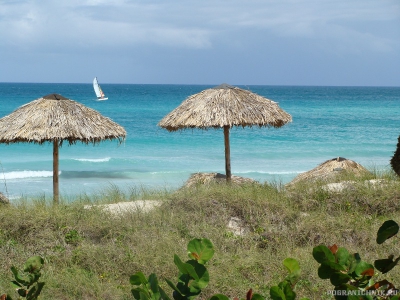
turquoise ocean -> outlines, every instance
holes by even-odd
[[[57,93],[94,109],[123,126],[128,134],[124,143],[120,144],[116,141],[107,141],[94,146],[78,143],[69,147],[66,142],[60,149],[60,191],[62,196],[72,198],[80,193],[93,194],[115,186],[124,191],[138,188],[177,189],[195,172],[224,172],[224,146],[223,131],[219,129],[202,130],[198,129],[170,132],[156,126],[160,120],[189,96],[216,85],[151,85],[129,84],[101,84],[109,101],[97,101],[91,84],[0,83],[0,117],[6,116],[20,106],[50,93]],[[400,87],[341,87],[287,86],[238,86],[280,103],[280,107],[292,115],[293,122],[280,128],[232,128],[231,133],[231,167],[234,175],[252,178],[261,181],[287,183],[300,173],[307,171],[327,160],[339,156],[353,160],[372,170],[390,170],[390,160],[395,150],[400,130]],[[8,145],[0,144],[0,191],[12,198],[39,196],[52,197],[52,144],[41,145],[21,143]]]

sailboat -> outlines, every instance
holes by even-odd
[[[97,98],[98,101],[107,100],[108,100],[107,96],[106,98],[99,84],[98,83],[97,77],[95,77],[93,81],[93,87],[96,94]]]

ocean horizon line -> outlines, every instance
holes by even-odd
[[[102,82],[101,85],[126,85],[149,86],[217,86],[224,83],[239,87],[244,87],[248,86],[255,87],[308,87],[313,88],[317,87],[322,88],[385,88],[400,88],[400,86],[384,85],[319,85],[307,84],[303,85],[297,84],[237,84],[224,82],[218,83],[122,83]],[[0,84],[53,84],[68,85],[72,84],[81,85],[92,85],[92,82],[90,80],[87,82],[18,82],[14,81],[6,82],[0,82]]]

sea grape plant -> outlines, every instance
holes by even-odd
[[[335,245],[328,247],[324,245],[317,246],[313,250],[313,257],[320,265],[318,269],[318,276],[322,279],[329,279],[334,288],[332,292],[336,299],[388,299],[395,300],[400,299],[399,290],[395,288],[394,284],[386,280],[382,280],[375,282],[373,277],[377,270],[383,274],[394,268],[400,260],[400,255],[396,260],[392,254],[388,258],[375,260],[374,265],[368,263],[362,260],[358,253],[350,254],[346,248]],[[391,219],[383,223],[378,231],[376,240],[378,244],[381,244],[398,233],[399,229],[399,225]]]
[[[189,242],[187,247],[188,255],[190,259],[184,262],[176,255],[174,257],[174,262],[179,271],[178,281],[175,285],[171,280],[165,279],[166,282],[173,290],[172,298],[176,300],[193,299],[198,296],[201,292],[209,283],[209,274],[204,264],[211,259],[214,254],[214,247],[210,240],[206,239],[194,239]],[[170,300],[170,298],[159,285],[157,277],[155,274],[151,274],[147,279],[142,272],[138,272],[130,277],[130,282],[133,286],[131,292],[135,299],[140,300],[154,300],[163,299]]]
[[[285,279],[277,285],[270,288],[270,296],[272,300],[296,300],[296,294],[293,289],[300,278],[301,270],[299,264],[297,260],[292,258],[286,258],[283,262],[283,264],[289,272]],[[246,298],[240,299],[241,300],[266,300],[262,295],[255,293],[254,294],[251,288],[246,294]],[[208,300],[231,300],[225,295],[221,294],[217,294],[213,296]],[[307,298],[301,298],[301,300],[310,300]],[[239,300],[238,298],[234,298],[234,300]]]
[[[36,300],[41,292],[42,289],[45,283],[43,282],[39,282],[39,278],[41,277],[41,270],[45,261],[39,256],[33,256],[28,259],[25,263],[23,267],[23,272],[19,272],[17,268],[13,266],[10,268],[15,278],[11,282],[16,289],[18,294],[19,298],[24,298],[28,300]],[[4,294],[0,296],[0,300],[12,300],[11,296]]]
[[[289,272],[285,279],[276,286],[272,286],[270,289],[270,297],[274,300],[292,300],[296,299],[296,294],[294,288],[296,284],[300,278],[301,270],[299,264],[297,260],[292,258],[286,258],[283,262],[283,264]],[[302,298],[302,300],[309,300],[306,298]]]

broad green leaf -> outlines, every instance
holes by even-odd
[[[285,296],[286,300],[295,300],[296,296],[296,293],[293,291],[290,283],[286,281],[282,281],[284,282],[279,283],[279,285],[278,285],[283,292]]]
[[[180,291],[170,280],[166,279],[165,280],[167,283],[172,289],[180,294]]]
[[[25,298],[26,298],[27,292],[27,290],[25,289],[18,289],[17,291],[19,295]]]
[[[313,256],[315,260],[319,263],[335,262],[335,257],[332,253],[330,249],[324,245],[319,245],[321,246],[314,247],[313,250]]]
[[[270,288],[270,297],[274,300],[286,300],[286,298],[284,293],[278,286],[274,286]]]
[[[138,272],[133,275],[131,275],[130,280],[130,284],[132,285],[136,285],[147,284],[148,282],[146,278],[142,272]]]
[[[378,231],[376,240],[378,244],[382,244],[384,242],[388,239],[397,234],[399,230],[399,226],[396,222],[392,220],[387,220],[389,221],[385,221],[379,229]]]
[[[363,261],[362,261],[358,263],[354,271],[357,276],[362,276],[363,274],[364,273],[371,269],[374,270],[374,269],[373,265],[367,263]],[[371,276],[373,275],[366,274],[366,276]]]
[[[14,276],[15,280],[15,281],[24,286],[28,286],[30,283],[30,281],[28,277],[27,276],[23,276],[19,274],[18,270],[13,266],[12,265],[11,270]]]
[[[24,267],[24,272],[34,273],[39,272],[42,267],[44,263],[44,259],[39,256],[34,256],[32,257],[31,257],[25,262]]]
[[[131,290],[131,292],[134,298],[138,300],[140,299],[140,292],[136,289],[135,288]]]
[[[193,276],[193,275],[196,276],[194,271],[193,268],[194,267],[189,266],[185,263],[175,254],[174,257],[174,262],[177,267],[178,267],[179,271],[183,274],[187,274],[191,276],[196,279],[198,278],[194,277]]]
[[[150,285],[150,288],[153,293],[154,294],[158,294],[159,292],[158,285],[158,281],[157,277],[153,272],[149,277],[148,281]]]
[[[251,300],[265,300],[265,299],[262,295],[255,293],[254,295],[253,293]]]
[[[330,281],[332,285],[337,286],[347,283],[351,278],[352,277],[347,274],[346,274],[339,272],[333,272],[330,277]]]
[[[324,279],[329,279],[332,273],[335,272],[335,271],[328,266],[324,264],[322,264],[318,269],[318,274],[319,278]]]
[[[160,294],[162,299],[165,300],[171,300],[170,298],[160,286],[159,288]]]
[[[337,263],[343,266],[347,269],[349,267],[350,263],[349,261],[350,255],[347,249],[343,247],[340,247],[336,253]]]
[[[200,290],[204,288],[208,285],[209,281],[209,274],[205,266],[201,264],[200,264],[195,260],[189,260],[186,264],[186,265],[190,265],[193,269],[196,275],[196,276],[195,280],[191,281],[190,286],[190,287],[194,287],[196,289],[200,289]]]
[[[374,265],[376,269],[383,273],[386,273],[392,269],[397,265],[400,260],[400,256],[394,260],[393,261],[393,256],[392,256],[387,259],[385,259],[375,260]]]
[[[187,248],[188,252],[188,256],[192,259],[193,259],[197,260],[200,264],[204,264],[213,257],[214,253],[214,247],[211,241],[207,239],[192,239],[188,244]]]
[[[219,294],[215,294],[217,295],[213,295],[209,300],[230,300],[229,297],[225,296],[227,295]]]
[[[20,288],[23,286],[21,284],[14,280],[12,281],[11,281],[13,288],[16,289]]]
[[[339,264],[335,262],[326,262],[322,264],[329,266],[332,269],[338,271],[346,271],[346,267],[341,265],[342,264]]]
[[[289,273],[300,273],[300,268],[299,264],[297,260],[292,258],[287,258],[283,261],[283,265],[288,269]]]

